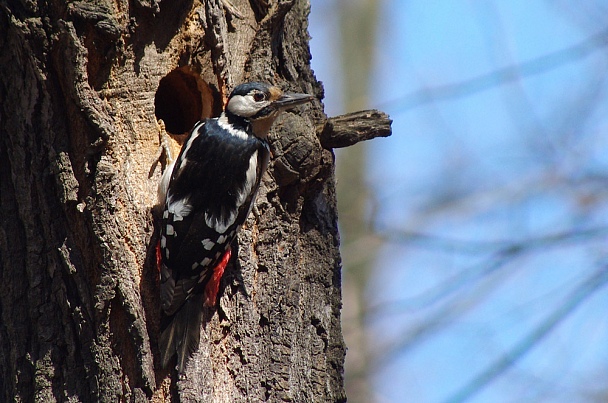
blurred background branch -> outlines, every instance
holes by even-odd
[[[607,400],[608,346],[607,293],[608,227],[608,29],[605,21],[608,5],[597,0],[542,2],[404,2],[393,0],[312,0],[313,68],[326,87],[326,107],[332,115],[376,107],[394,118],[392,137],[338,151],[338,189],[344,275],[343,327],[347,344],[346,387],[350,402],[598,402]]]

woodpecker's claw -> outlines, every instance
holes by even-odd
[[[159,147],[153,164],[150,170],[149,174],[149,178],[151,178],[159,162],[162,166],[163,170],[172,163],[174,159],[170,144],[170,138],[166,131],[165,125],[163,120],[159,119],[157,122],[159,133]],[[164,164],[163,161],[163,155],[164,157]]]

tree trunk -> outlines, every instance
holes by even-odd
[[[170,401],[180,397],[182,401],[344,401],[342,383],[343,345],[340,330],[340,264],[333,178],[333,154],[318,141],[315,126],[324,119],[320,102],[303,114],[285,114],[272,133],[274,160],[253,213],[239,237],[238,254],[226,273],[218,309],[208,312],[200,346],[183,380],[173,370],[159,370],[157,342],[159,320],[157,273],[152,258],[155,239],[151,211],[162,166],[155,164],[159,142],[158,117],[164,120],[168,133],[184,134],[199,118],[218,113],[229,89],[243,80],[266,80],[285,88],[322,96],[322,88],[311,73],[306,32],[307,1],[254,2],[118,1],[40,2],[11,1],[0,6],[1,75],[0,80],[0,198],[2,217],[0,248],[2,281],[0,285],[0,401]]]
[[[219,401],[344,401],[343,376],[344,347],[340,329],[340,263],[334,182],[334,157],[331,149],[387,133],[387,117],[376,112],[327,121],[319,101],[297,113],[284,113],[270,134],[273,158],[252,213],[233,247],[235,255],[223,279],[217,308],[206,312],[200,346],[181,379],[174,369],[161,370],[157,345],[159,318],[158,275],[154,258],[155,235],[153,209],[163,164],[158,164],[162,126],[179,141],[198,119],[219,114],[228,91],[242,81],[264,80],[291,91],[311,93],[321,99],[324,91],[311,72],[307,30],[308,0],[246,0],[173,1],[147,0],[29,1],[0,1],[0,215],[0,401]],[[386,124],[383,129],[368,130],[370,115]]]

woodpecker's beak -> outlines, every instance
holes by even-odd
[[[285,93],[280,96],[277,100],[273,102],[273,106],[280,110],[284,110],[292,107],[298,105],[306,103],[311,101],[315,99],[315,97],[311,95],[307,94],[291,93]]]

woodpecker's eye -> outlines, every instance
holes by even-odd
[[[261,102],[265,98],[264,94],[258,92],[253,94],[253,97],[256,102]]]

